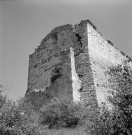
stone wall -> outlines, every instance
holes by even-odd
[[[111,67],[121,65],[123,65],[125,60],[129,66],[131,65],[130,63],[132,62],[128,61],[129,57],[124,54],[116,48],[113,45],[111,41],[109,41],[105,40],[103,36],[98,32],[97,31],[92,25],[88,24],[87,23],[88,39],[88,45],[89,55],[92,71],[93,76],[94,80],[94,86],[95,86],[98,103],[100,105],[102,104],[100,103],[106,102],[109,107],[111,107],[107,100],[107,97],[112,89],[111,88],[109,84],[109,81],[110,77],[107,71],[109,71]]]
[[[94,108],[98,109],[96,93],[94,85],[93,77],[92,72],[89,56],[88,49],[88,45],[87,47],[88,43],[87,30],[87,23],[92,23],[88,20],[84,20],[86,21],[81,21],[80,24],[76,25],[76,31],[80,37],[81,46],[81,50],[79,54],[77,55],[75,55],[75,59],[76,71],[78,75],[81,80],[82,84],[81,85],[80,93],[81,97],[81,102],[82,102],[87,106],[91,105],[91,108],[96,109]]]
[[[50,32],[42,41],[41,44],[29,58],[29,62],[28,83],[28,88],[26,94],[30,99],[35,106],[39,106],[39,107],[44,103],[45,103],[50,99],[57,96],[57,97],[62,95],[71,96],[71,99],[78,100],[75,95],[72,94],[77,92],[75,89],[76,85],[79,80],[77,73],[75,77],[74,73],[76,72],[75,65],[74,55],[78,55],[81,51],[81,45],[79,37],[75,30],[75,27],[71,25],[65,25],[63,26],[57,27]],[[80,89],[81,85],[82,84],[77,88]],[[72,48],[71,50],[69,49]],[[75,78],[78,77],[77,79]]]
[[[76,71],[75,66],[75,62],[74,51],[72,47],[70,49],[71,63],[71,71],[72,83],[73,97],[73,101],[78,102],[80,102],[80,96],[81,98],[80,94],[81,84],[82,83]]]
[[[111,41],[105,40],[99,32],[97,32],[96,28],[89,19],[81,22],[79,24],[73,25],[68,24],[54,28],[41,42],[40,46],[37,48],[33,54],[29,56],[29,62],[28,83],[28,87],[26,95],[37,108],[39,108],[44,104],[54,97],[58,97],[64,95],[69,96],[76,102],[80,101],[88,106],[89,105],[94,109],[101,105],[102,102],[106,102],[109,105],[107,101],[107,97],[111,89],[109,82],[110,77],[107,73],[112,66],[116,66],[119,64],[123,64],[125,60],[127,65],[132,66],[132,62],[131,58],[127,56],[122,52],[121,52],[113,46]]]

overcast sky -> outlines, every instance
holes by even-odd
[[[67,23],[71,24],[75,24],[80,22],[81,20],[90,19],[95,25],[105,38],[111,40],[118,49],[123,51],[127,54],[132,57],[132,46],[131,42],[132,36],[132,0],[0,0],[0,79],[3,84],[10,87],[8,94],[9,97],[15,100],[21,97],[25,94],[27,87],[28,70],[28,66],[29,54],[32,54],[37,46],[38,46],[43,38],[55,27],[61,25],[67,24]]]

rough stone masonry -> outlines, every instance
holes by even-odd
[[[109,106],[107,99],[108,94],[111,89],[109,86],[109,76],[106,71],[108,71],[112,66],[116,66],[119,64],[124,64],[124,60],[128,66],[132,67],[132,62],[131,58],[126,55],[113,46],[112,42],[104,39],[90,20],[82,20],[79,24],[73,25],[68,24],[54,28],[41,42],[40,46],[36,49],[34,53],[29,56],[28,84],[26,95],[37,108],[39,108],[44,104],[54,97],[65,96],[69,96],[73,101],[77,102],[81,102],[90,105],[95,108],[99,106],[104,102]]]

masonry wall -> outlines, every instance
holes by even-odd
[[[73,97],[73,101],[76,102],[80,102],[81,101],[81,97],[80,92],[81,86],[82,84],[80,83],[82,83],[76,71],[75,66],[75,59],[74,54],[74,50],[71,46],[70,51],[71,65],[71,73],[72,85]]]
[[[60,32],[58,31],[61,30],[57,28],[53,30],[50,34],[47,35],[41,43],[41,44],[30,57],[29,64],[29,70],[28,87],[27,94],[26,94],[31,100],[34,105],[39,107],[44,103],[45,103],[50,99],[59,95],[64,94],[71,95],[72,91],[71,90],[72,87],[71,82],[71,74],[70,57],[69,53],[70,51],[69,47],[71,42],[71,39],[66,36],[70,36],[71,26],[67,25],[62,28],[60,28],[64,30]]]
[[[81,87],[80,92],[81,102],[82,102],[87,106],[89,106],[96,111],[96,109],[98,110],[97,100],[96,93],[95,89],[94,84],[93,78],[92,71],[89,58],[88,48],[88,44],[87,29],[87,23],[89,23],[89,20],[84,20],[86,21],[81,21],[76,27],[76,31],[79,35],[80,37],[80,41],[82,45],[81,52],[77,55],[75,55],[75,59],[76,71],[81,81]]]
[[[82,102],[87,106],[91,107],[97,111],[102,102],[106,102],[110,106],[107,101],[107,97],[112,89],[111,88],[109,82],[110,77],[107,72],[113,66],[117,66],[118,64],[122,64],[125,60],[126,64],[132,67],[132,62],[131,58],[127,56],[122,52],[115,48],[110,41],[105,40],[99,32],[97,32],[96,28],[89,20],[85,20],[75,25],[69,25],[69,24],[61,26],[55,28],[42,40],[40,45],[33,54],[29,56],[29,62],[28,83],[28,87],[26,95],[37,108],[39,108],[44,104],[54,97],[58,97],[63,95],[70,96],[73,101],[78,102]]]
[[[118,64],[124,64],[124,60],[125,62],[126,60],[129,66],[131,65],[129,61],[128,60],[129,58],[124,54],[114,47],[111,42],[104,39],[101,34],[97,32],[95,28],[89,24],[87,24],[88,38],[88,45],[89,55],[92,71],[93,76],[94,80],[94,86],[95,86],[98,103],[101,107],[101,103],[104,102],[106,102],[109,107],[111,107],[108,101],[107,100],[107,96],[108,96],[110,91],[112,90],[109,84],[110,75],[106,72],[109,71],[110,67],[114,66],[118,66]]]
[[[76,76],[72,73],[76,73],[74,55],[78,55],[80,53],[81,49],[81,45],[80,40],[78,36],[79,36],[75,31],[75,27],[71,25],[65,25],[63,26],[59,26],[54,29],[42,40],[41,44],[35,51],[31,56],[30,54],[29,63],[28,84],[28,88],[26,94],[30,99],[34,105],[39,107],[43,104],[50,100],[52,98],[57,96],[57,97],[62,95],[71,96],[71,99],[78,100],[75,95],[78,93],[75,89],[76,85],[79,80],[77,73]],[[74,89],[76,91],[73,91],[73,87]],[[71,52],[70,48],[72,48]],[[78,79],[74,78],[78,77]],[[75,93],[74,95],[73,97],[73,93]],[[80,85],[79,88],[77,89],[80,89]]]

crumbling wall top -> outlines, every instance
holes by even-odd
[[[54,34],[59,33],[61,31],[69,30],[73,30],[73,28],[71,24],[65,24],[67,25],[63,25],[56,27],[53,29],[51,31],[41,42],[42,45],[43,43],[44,42],[50,38],[54,36]]]

